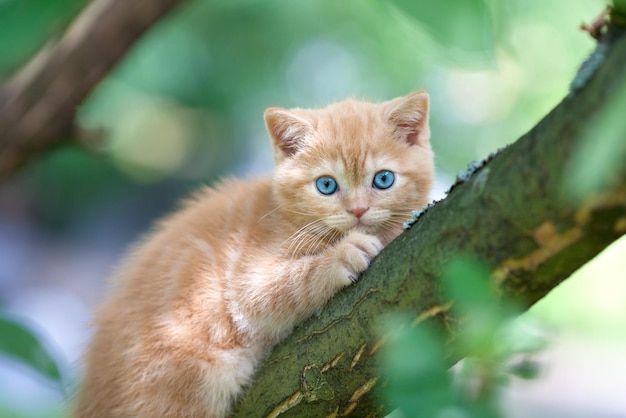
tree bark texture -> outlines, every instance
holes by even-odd
[[[148,28],[182,0],[94,0],[76,19],[59,42],[50,48],[45,48],[9,81],[0,87],[0,180],[8,176],[29,157],[47,147],[66,140],[75,134],[75,112],[92,89],[112,68]]]
[[[502,296],[513,297],[524,309],[530,306],[626,232],[626,175],[623,164],[613,176],[610,186],[590,193],[578,200],[564,199],[563,187],[569,161],[588,129],[601,114],[616,105],[617,96],[626,94],[626,37],[623,29],[613,27],[574,81],[570,94],[530,132],[480,165],[469,178],[454,185],[447,197],[421,215],[413,226],[384,249],[357,283],[338,294],[320,313],[306,321],[285,341],[275,348],[258,372],[254,382],[238,405],[235,417],[272,417],[381,416],[394,406],[383,404],[375,393],[384,383],[376,356],[385,343],[385,333],[378,329],[378,319],[390,311],[413,315],[415,322],[434,320],[452,337],[456,321],[449,309],[450,301],[444,299],[439,278],[446,262],[459,253],[474,254],[491,268],[491,276]],[[611,151],[620,154],[621,161],[626,162],[626,126],[621,126],[622,146]],[[602,146],[603,137],[597,137],[598,146]]]

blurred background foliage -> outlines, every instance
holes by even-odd
[[[445,265],[441,280],[446,300],[453,301],[450,310],[459,323],[445,325],[455,328],[459,332],[452,338],[446,338],[441,331],[428,321],[408,320],[397,314],[391,316],[383,327],[384,335],[390,335],[388,343],[383,348],[383,370],[389,382],[380,388],[397,408],[391,418],[412,417],[440,417],[497,418],[506,416],[500,401],[501,392],[512,377],[530,379],[537,376],[540,367],[532,357],[545,347],[546,339],[540,334],[541,329],[526,318],[518,318],[522,313],[511,300],[498,299],[487,267],[473,257],[461,254],[454,257]],[[449,358],[462,359],[450,371]]]
[[[578,28],[582,21],[590,22],[605,6],[604,0],[439,0],[370,0],[357,2],[326,0],[189,0],[146,33],[78,111],[82,126],[104,131],[106,141],[95,152],[69,143],[35,158],[23,169],[0,186],[0,306],[11,318],[17,314],[44,331],[66,362],[75,363],[88,337],[89,312],[102,297],[105,279],[128,244],[193,188],[228,175],[249,176],[271,171],[271,153],[261,114],[266,107],[320,106],[351,95],[381,101],[425,87],[431,94],[432,143],[437,157],[438,183],[434,197],[441,197],[457,170],[520,137],[565,96],[578,68],[594,47],[594,41]],[[624,240],[607,255],[592,263],[534,308],[532,313],[565,330],[626,341],[626,288],[622,277]],[[0,80],[6,79],[47,43],[57,39],[87,0],[0,0]],[[60,392],[32,382],[23,370],[5,362],[0,367],[0,416],[63,416]]]

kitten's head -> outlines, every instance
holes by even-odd
[[[315,110],[270,108],[265,111],[266,126],[273,143],[275,162],[273,192],[281,209],[290,221],[307,232],[336,239],[355,228],[378,236],[386,243],[402,232],[402,224],[410,217],[412,210],[422,208],[427,202],[433,178],[433,156],[429,142],[428,109],[429,99],[426,91],[418,91],[405,96],[381,103],[371,103],[350,99]]]

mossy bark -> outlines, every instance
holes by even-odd
[[[614,174],[610,186],[588,193],[579,200],[567,199],[563,190],[568,163],[593,120],[609,106],[615,106],[614,96],[626,90],[626,37],[621,29],[612,28],[597,52],[583,67],[568,96],[534,128],[512,145],[485,161],[468,180],[454,185],[447,198],[424,213],[411,228],[384,249],[357,283],[339,294],[318,314],[301,324],[288,339],[275,348],[258,372],[254,382],[238,405],[235,417],[270,417],[381,416],[391,407],[376,397],[376,389],[384,385],[376,355],[385,342],[384,332],[377,328],[381,317],[390,311],[414,315],[416,321],[435,320],[450,334],[454,334],[454,319],[448,309],[450,305],[442,296],[439,279],[446,262],[459,253],[469,253],[479,257],[490,267],[492,277],[502,295],[514,297],[523,308],[530,306],[626,232],[626,177],[623,164]],[[626,163],[626,145],[614,150]]]

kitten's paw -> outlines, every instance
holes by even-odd
[[[359,274],[365,270],[369,265],[372,259],[382,250],[383,246],[381,242],[376,236],[370,235],[355,231],[346,236],[339,244],[337,248],[337,261],[340,267],[340,282],[344,287],[357,281]]]

